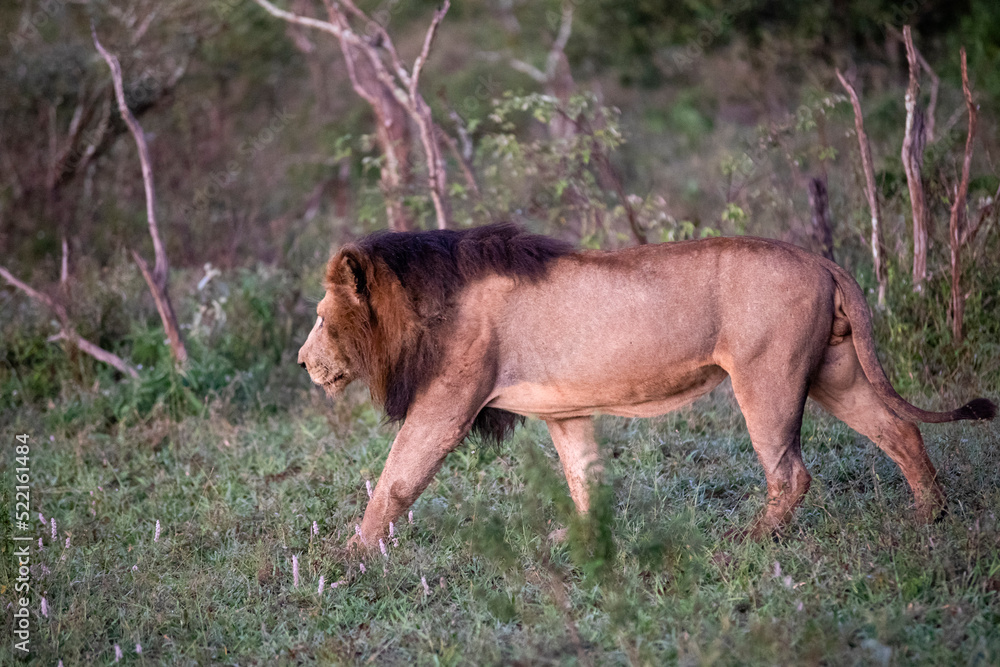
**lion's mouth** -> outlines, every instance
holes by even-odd
[[[341,385],[346,378],[346,372],[342,372],[337,374],[333,378],[329,379],[322,384],[325,390],[329,391],[333,391],[337,389],[337,387]]]

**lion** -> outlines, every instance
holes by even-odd
[[[871,316],[861,288],[845,270],[829,260],[784,242],[752,237],[717,238],[632,247],[615,251],[576,251],[566,243],[502,223],[464,230],[377,233],[340,249],[327,263],[325,296],[318,304],[316,321],[297,358],[312,380],[333,397],[356,379],[366,384],[391,421],[402,422],[352,545],[372,546],[421,494],[451,452],[471,433],[500,443],[526,415],[546,421],[578,513],[589,511],[589,491],[603,472],[591,416],[654,417],[687,405],[729,378],[767,482],[767,505],[747,531],[753,538],[773,534],[784,528],[811,483],[800,450],[800,433],[807,396],[873,442],[899,466],[914,495],[918,518],[932,521],[944,511],[946,499],[916,424],[993,419],[996,404],[980,397],[953,411],[931,412],[914,407],[894,390],[880,365],[873,340]]]

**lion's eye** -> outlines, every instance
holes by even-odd
[[[321,327],[322,326],[324,322],[324,319],[321,315],[320,317],[319,315],[317,324]]]

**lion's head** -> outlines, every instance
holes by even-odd
[[[317,307],[317,321],[299,352],[298,361],[309,373],[312,381],[334,395],[356,379],[368,384],[374,400],[383,406],[390,421],[403,420],[418,390],[437,375],[450,323],[461,290],[472,281],[494,273],[532,281],[542,277],[550,260],[572,251],[568,244],[542,236],[528,234],[512,224],[496,224],[474,229],[375,234],[343,248],[331,258],[326,271],[326,294]],[[473,429],[494,437],[514,423],[493,410],[483,410]]]
[[[350,245],[337,252],[328,264],[325,284],[326,294],[317,306],[317,320],[307,339],[300,349],[298,357],[300,365],[308,371],[312,381],[332,396],[357,379],[365,381],[377,402],[385,403],[392,369],[397,363],[405,348],[413,344],[412,335],[417,328],[415,318],[401,285],[382,262],[359,246]]]

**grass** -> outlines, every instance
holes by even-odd
[[[647,422],[602,417],[599,431],[608,464],[608,484],[589,524],[575,521],[550,440],[540,422],[530,422],[499,451],[468,444],[454,453],[413,509],[415,523],[398,525],[398,545],[365,560],[366,573],[341,551],[366,503],[365,480],[376,480],[394,435],[358,391],[334,407],[305,386],[288,411],[254,410],[235,418],[211,402],[206,413],[175,420],[154,413],[104,431],[59,419],[67,404],[85,412],[91,395],[67,396],[53,409],[27,405],[5,414],[5,438],[22,431],[32,436],[32,518],[45,548],[33,555],[33,663],[111,664],[119,644],[126,665],[414,664],[999,664],[1000,654],[1000,432],[995,425],[957,424],[923,429],[950,500],[950,514],[935,526],[911,520],[912,498],[897,468],[870,443],[831,418],[810,410],[803,432],[805,457],[815,481],[788,537],[777,543],[737,543],[726,533],[748,524],[763,502],[763,478],[738,411],[724,388],[687,410]],[[11,601],[10,551],[3,555],[0,602]],[[572,526],[568,543],[551,545],[546,533],[568,521]],[[58,521],[57,539],[36,518],[37,511]],[[300,586],[293,586],[292,555],[300,564]],[[13,447],[3,446],[3,467],[12,467]],[[338,586],[317,594],[319,575]],[[38,595],[47,600],[48,618],[40,616]],[[9,504],[12,485],[6,475],[2,493]]]

